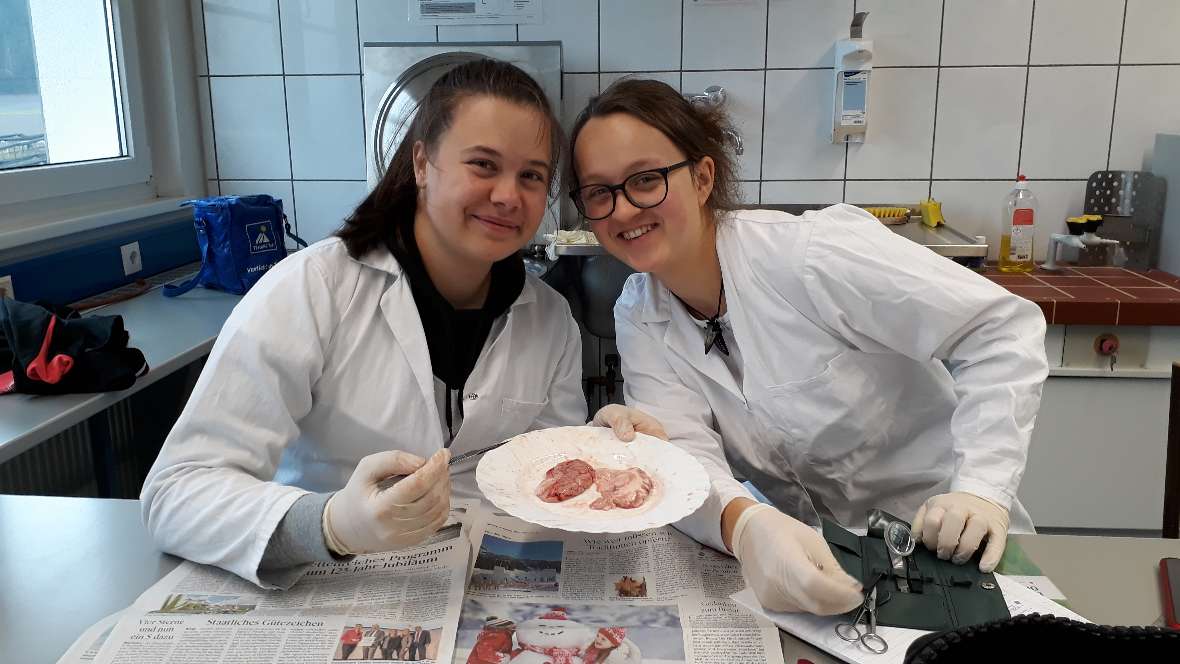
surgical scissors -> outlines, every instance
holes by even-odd
[[[877,588],[875,583],[867,594],[864,602],[851,623],[840,623],[836,625],[835,632],[842,639],[849,642],[858,642],[874,654],[884,654],[888,649],[888,644],[876,631]],[[861,632],[859,624],[867,612],[865,632]]]

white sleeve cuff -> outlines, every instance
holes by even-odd
[[[1009,511],[1016,497],[1007,491],[990,484],[969,478],[956,477],[951,481],[950,491],[968,493],[990,501]]]
[[[757,501],[738,481],[731,478],[714,478],[711,483],[709,496],[695,512],[674,524],[677,529],[697,541],[723,553],[730,553],[723,542],[721,534],[721,515],[725,508],[733,499],[741,497]]]

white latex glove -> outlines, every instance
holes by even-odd
[[[595,415],[590,426],[599,426],[612,428],[617,438],[622,441],[628,442],[634,439],[636,432],[647,434],[667,441],[669,438],[662,425],[656,418],[636,409],[617,404],[609,404],[600,409]]]
[[[333,494],[326,504],[322,523],[325,540],[330,550],[341,555],[373,553],[409,548],[423,542],[444,524],[449,515],[451,486],[447,463],[450,457],[449,451],[444,449],[437,452],[428,460],[401,451],[389,451],[372,454],[361,459],[345,487]],[[379,481],[394,475],[408,475],[391,487],[382,491],[378,486]]]
[[[732,536],[733,555],[741,562],[742,576],[765,609],[781,612],[806,612],[818,615],[838,615],[849,611],[864,602],[862,585],[839,566],[827,543],[814,529],[768,505],[759,503],[746,508],[737,519]]]
[[[934,496],[928,499],[919,510],[913,522],[912,533],[942,560],[951,559],[954,564],[962,564],[971,558],[985,537],[988,541],[981,558],[979,568],[981,572],[991,573],[1000,561],[1005,547],[1009,525],[1009,515],[1007,510],[984,498],[966,492],[952,492]]]

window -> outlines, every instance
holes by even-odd
[[[51,0],[0,0],[0,42],[8,45],[0,51],[0,104],[5,110],[0,116],[0,170],[77,162],[126,156],[113,25],[110,7],[101,0],[77,2],[55,2]]]
[[[0,0],[0,205],[148,183],[151,160],[147,148],[139,90],[131,3],[124,0]]]

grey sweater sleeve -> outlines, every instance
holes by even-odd
[[[322,523],[323,510],[332,493],[309,493],[296,500],[276,528],[268,544],[258,568],[258,578],[269,586],[281,589],[289,589],[297,581],[312,562],[338,562],[350,560],[353,556],[337,556],[328,549],[323,536]]]

